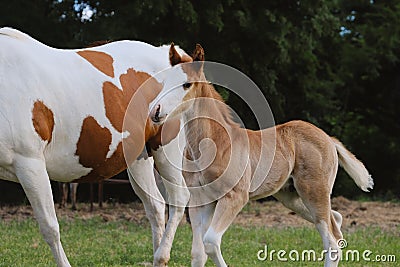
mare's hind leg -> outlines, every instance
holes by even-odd
[[[76,206],[76,199],[78,183],[70,183],[70,195],[72,207],[71,206],[72,210],[76,210],[77,209]]]
[[[316,176],[305,179],[294,179],[296,189],[303,201],[303,202],[310,212],[313,222],[320,234],[323,242],[324,248],[327,252],[325,255],[325,267],[337,267],[341,254],[341,252],[338,246],[337,241],[342,237],[342,233],[340,232],[341,218],[339,213],[331,210],[330,195],[330,186],[325,182],[329,179],[318,179]]]
[[[68,188],[67,184],[69,183],[58,182],[59,187],[60,197],[59,208],[65,208],[67,202],[68,192]]]
[[[51,249],[54,257],[59,267],[69,267],[70,265],[64,251],[60,240],[59,225],[56,216],[50,182],[43,159],[35,158],[29,158],[19,155],[15,157],[14,163],[15,173],[27,196],[32,206],[36,219],[39,224],[40,230],[45,241],[47,242]]]

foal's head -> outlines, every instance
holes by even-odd
[[[150,104],[151,118],[155,123],[163,123],[168,115],[170,119],[180,114],[189,108],[189,106],[185,101],[196,97],[198,92],[201,88],[201,84],[205,82],[205,77],[203,72],[204,58],[204,50],[198,43],[191,57],[186,55],[182,56],[180,55],[173,45],[170,46],[169,57],[172,68],[164,73],[164,86],[158,97]]]

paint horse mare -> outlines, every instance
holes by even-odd
[[[156,73],[171,66],[168,46],[154,47],[146,43],[133,41],[120,41],[97,47],[73,50],[52,49],[21,32],[10,28],[0,28],[0,144],[0,178],[21,184],[32,206],[42,234],[51,249],[58,266],[70,266],[60,241],[59,226],[57,221],[49,179],[62,182],[83,182],[110,178],[126,168],[122,144],[124,137],[131,145],[131,167],[130,180],[134,190],[143,202],[152,227],[154,256],[154,265],[163,266],[167,264],[175,231],[184,211],[183,207],[177,206],[170,209],[171,215],[165,231],[165,205],[155,183],[153,168],[154,161],[162,176],[171,183],[185,185],[180,170],[169,165],[164,156],[165,149],[175,151],[177,141],[176,134],[170,133],[170,139],[159,142],[159,126],[153,125],[148,119],[148,105],[162,89],[163,81],[151,77]],[[134,94],[136,101],[129,127],[122,133],[125,110]],[[168,192],[176,197],[176,202],[185,206],[190,196],[183,186],[181,191]],[[153,150],[153,157],[138,157],[144,150],[146,141]],[[144,91],[136,91],[147,79],[149,84]],[[192,60],[180,49],[176,49],[170,46],[187,60]],[[174,131],[179,132],[179,125]],[[175,153],[178,158],[182,153]]]
[[[184,168],[184,176],[191,193],[190,207],[189,212],[193,231],[192,266],[204,266],[208,255],[217,266],[227,266],[222,256],[220,248],[222,236],[237,215],[249,199],[256,199],[272,195],[287,207],[315,225],[321,236],[325,251],[332,251],[332,260],[326,253],[325,266],[337,266],[338,260],[334,261],[334,252],[340,253],[337,242],[342,236],[341,229],[342,217],[338,212],[331,210],[330,196],[339,164],[343,167],[361,189],[365,191],[373,187],[373,180],[362,163],[337,140],[310,123],[299,121],[293,121],[259,131],[253,131],[242,128],[232,120],[230,111],[212,85],[206,82],[201,66],[177,66],[187,75],[184,90],[176,90],[160,100],[151,118],[156,122],[164,121],[182,112],[185,128],[186,142]],[[171,104],[174,97],[179,101],[185,100],[175,111],[166,110],[164,102]],[[193,58],[202,61],[204,60],[204,52],[199,45]],[[191,187],[203,188],[196,195]],[[211,139],[214,145],[209,145]],[[207,158],[209,154],[213,158]]]

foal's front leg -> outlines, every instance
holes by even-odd
[[[207,260],[207,254],[206,254],[203,242],[203,238],[206,232],[209,227],[214,214],[215,208],[215,203],[211,203],[206,205],[197,207],[190,207],[189,212],[191,223],[192,233],[193,237],[192,242],[192,251],[191,249],[192,262],[191,263],[192,267],[204,267]]]
[[[39,224],[40,230],[44,239],[50,247],[58,267],[71,267],[63,249],[60,239],[59,226],[56,215],[54,205],[50,182],[45,166],[45,161],[41,158],[30,158],[19,155],[16,155],[14,161],[15,173],[29,200],[33,209],[35,217]]]
[[[223,197],[217,201],[217,202],[213,218],[210,226],[205,234],[203,238],[204,247],[207,254],[213,261],[218,267],[225,267],[227,266],[222,256],[220,245],[221,245],[222,236],[242,209],[249,199],[247,188],[243,187],[242,181],[240,181],[237,186]]]

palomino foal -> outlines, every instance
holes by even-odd
[[[170,127],[169,138],[160,141],[159,134],[160,127],[152,124],[148,118],[148,105],[163,88],[164,80],[152,78],[156,73],[172,65],[169,57],[171,49],[187,61],[192,59],[181,50],[173,47],[154,47],[146,43],[133,41],[121,41],[87,49],[65,50],[51,48],[23,33],[10,28],[0,28],[0,125],[0,178],[20,183],[24,190],[31,204],[42,234],[51,249],[58,266],[70,266],[60,241],[59,226],[57,221],[49,179],[62,182],[82,182],[108,178],[117,174],[130,166],[130,180],[134,190],[143,202],[152,228],[155,266],[166,266],[168,259],[173,237],[189,197],[189,192],[185,189],[180,167],[171,166],[164,156],[165,150],[176,151],[178,127]],[[165,205],[155,182],[153,167],[154,161],[164,178],[173,184],[181,185],[181,190],[168,192],[169,196],[174,196],[175,204],[170,210],[171,215],[165,231],[164,211]],[[124,115],[132,98],[133,114],[129,114],[129,124],[123,129]],[[122,144],[123,139],[129,142],[130,157],[129,161],[125,161]],[[145,149],[146,141],[154,157],[140,156]],[[142,90],[137,90],[146,81],[147,87]],[[176,157],[180,157],[181,153],[175,152]]]
[[[169,113],[171,117],[182,112],[185,125],[186,143],[184,167],[184,175],[187,185],[191,188],[190,213],[193,233],[192,266],[204,266],[208,255],[217,266],[227,266],[222,256],[220,248],[222,236],[237,215],[249,199],[256,199],[272,195],[282,202],[287,207],[315,225],[321,236],[325,250],[332,253],[331,257],[325,255],[325,266],[337,266],[338,260],[334,258],[340,253],[337,242],[342,236],[341,230],[342,216],[331,209],[330,196],[339,164],[343,167],[361,189],[365,191],[373,187],[373,181],[363,164],[336,139],[330,136],[312,124],[302,121],[293,121],[259,131],[243,129],[231,119],[231,113],[211,84],[205,82],[201,66],[186,66],[187,82],[182,104],[174,111],[164,109],[163,101],[171,102],[170,97],[178,97],[172,93],[159,101],[156,121],[160,121]],[[204,51],[198,45],[194,58],[203,61]],[[196,191],[190,187],[197,187],[203,189]]]

